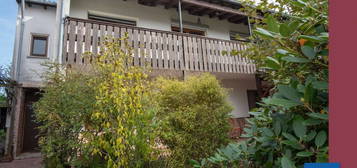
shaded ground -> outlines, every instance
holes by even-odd
[[[11,162],[0,163],[0,168],[42,168],[41,161],[42,161],[40,157],[36,157],[38,158],[31,158],[19,160],[14,160]]]

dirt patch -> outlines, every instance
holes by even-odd
[[[33,158],[18,160],[14,160],[11,162],[4,163],[0,163],[0,167],[3,168],[42,168],[42,160],[39,156],[38,158]]]

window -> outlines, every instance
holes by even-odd
[[[48,36],[40,35],[34,35],[32,36],[31,49],[31,56],[46,57],[47,57],[48,40]]]
[[[186,33],[198,35],[203,36],[205,36],[205,31],[193,29],[185,28],[183,28],[183,32]],[[173,26],[171,27],[172,31],[176,32],[180,32],[180,28],[175,26]]]
[[[243,41],[247,42],[250,40],[248,39],[250,35],[248,34],[250,33],[245,33],[234,31],[230,31],[230,40],[237,41]]]
[[[125,25],[136,26],[136,21],[124,19],[115,17],[105,16],[97,15],[89,13],[88,14],[88,19],[100,21],[115,23],[123,24]]]

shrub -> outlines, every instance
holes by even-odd
[[[220,151],[213,156],[195,163],[195,167],[210,167],[207,165],[220,166],[244,164],[244,167],[277,167],[288,168],[303,167],[304,163],[311,162],[328,162],[328,144],[327,140],[328,124],[328,31],[327,0],[309,1],[296,1],[282,0],[275,4],[267,7],[267,1],[262,1],[261,5],[267,8],[276,6],[283,11],[289,14],[289,16],[278,12],[272,14],[264,20],[265,25],[261,25],[255,31],[254,43],[249,44],[249,50],[243,53],[250,58],[254,59],[259,67],[265,69],[264,74],[267,80],[275,86],[271,91],[272,95],[264,99],[261,103],[261,107],[252,113],[255,117],[248,120],[251,126],[245,130],[248,140],[237,145],[232,149],[232,145],[224,150],[231,151],[236,148],[234,157],[229,157]]]
[[[91,67],[85,71],[78,71],[78,68],[67,69],[63,69],[58,66],[51,66],[47,78],[48,82],[44,90],[43,96],[35,106],[36,120],[41,123],[40,130],[41,134],[40,141],[40,145],[47,167],[143,167],[148,165],[153,155],[152,147],[154,132],[154,122],[152,122],[155,112],[155,103],[149,102],[150,93],[149,90],[150,85],[143,69],[126,65],[131,58],[132,50],[128,45],[125,38],[121,39],[105,41],[100,54],[93,56],[89,53],[87,56],[92,59]],[[124,47],[119,46],[121,40],[125,41]]]
[[[85,156],[89,154],[84,148],[85,142],[78,137],[85,132],[84,127],[89,121],[95,101],[94,89],[87,84],[92,77],[92,76],[74,71],[67,71],[67,74],[60,73],[60,66],[56,65],[55,66],[51,66],[47,77],[48,81],[47,85],[43,90],[43,96],[35,105],[35,114],[37,123],[38,122],[42,124],[39,126],[40,132],[39,144],[47,167],[65,167],[76,164],[86,165],[84,160],[82,158],[78,158],[78,155]]]
[[[82,71],[77,68],[64,68],[58,65],[50,65],[47,77],[47,84],[43,91],[43,96],[35,105],[35,113],[37,122],[41,123],[40,130],[40,147],[47,167],[182,167],[187,167],[189,159],[206,157],[213,153],[216,148],[229,143],[228,133],[229,129],[228,114],[231,109],[226,100],[227,93],[213,76],[207,74],[197,77],[190,77],[187,81],[167,80],[162,78],[157,80],[154,86],[143,68],[131,66],[127,63],[131,61],[132,49],[123,38],[105,42],[100,54],[94,56],[88,53],[87,57],[91,59],[91,66]],[[169,148],[169,156],[167,161],[165,157],[157,158],[158,151],[161,157],[167,153],[156,149],[161,144]],[[125,42],[120,44],[121,39]]]
[[[155,102],[151,100],[150,83],[147,79],[147,75],[141,67],[131,66],[127,64],[132,60],[132,49],[125,39],[125,50],[122,49],[118,40],[114,42],[107,41],[102,53],[94,59],[93,68],[97,75],[91,82],[96,94],[96,100],[91,117],[90,131],[95,133],[90,133],[85,136],[89,140],[92,152],[101,156],[105,159],[108,167],[142,167],[150,163],[152,155],[152,149],[154,141],[154,130],[155,126],[153,121],[155,114]]]
[[[193,158],[197,159],[211,155],[217,147],[227,144],[229,140],[228,135],[229,128],[228,115],[232,109],[228,104],[226,100],[227,96],[226,90],[220,86],[219,82],[211,75],[205,74],[201,76],[190,77],[185,81],[158,79],[157,84],[159,88],[157,95],[159,107],[158,117],[162,120],[159,125],[160,131],[160,139],[164,145],[168,147],[170,151],[168,162],[168,167],[187,167],[189,160]]]

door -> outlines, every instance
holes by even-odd
[[[249,110],[253,110],[252,109],[257,107],[258,94],[257,90],[247,90],[248,103],[249,109]]]
[[[35,118],[34,113],[33,104],[38,101],[40,97],[40,92],[36,89],[30,89],[25,91],[24,112],[23,129],[24,127],[23,147],[22,152],[38,152],[39,150],[38,142],[38,138],[37,136],[39,132],[37,128],[38,124],[34,121]]]

